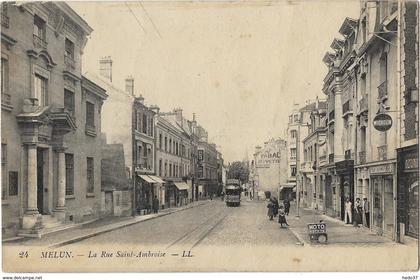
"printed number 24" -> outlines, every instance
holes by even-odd
[[[28,258],[28,251],[22,251],[20,252],[19,253],[19,258]]]

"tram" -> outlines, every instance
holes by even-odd
[[[227,182],[225,190],[226,190],[226,197],[225,201],[227,206],[239,206],[240,204],[241,192],[242,190],[240,185],[240,181],[236,179],[228,179]]]

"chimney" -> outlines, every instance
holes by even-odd
[[[125,79],[125,91],[130,94],[130,95],[134,97],[134,79],[131,75],[129,76]]]
[[[317,95],[316,98],[315,104],[316,102],[315,106],[316,104],[315,108],[318,109],[319,107],[319,100]]]
[[[144,104],[144,97],[141,95],[137,96],[139,97],[135,97],[135,101],[141,103],[139,104]]]
[[[182,111],[184,111],[180,108],[176,108],[172,111],[174,112],[176,116],[176,120],[178,123],[182,123]]]
[[[106,56],[101,58],[99,64],[100,62],[100,76],[104,77],[105,78],[109,81],[112,82],[112,62],[113,62],[110,56]]]

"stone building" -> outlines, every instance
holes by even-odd
[[[35,2],[16,5],[9,3],[2,3],[2,61],[1,66],[2,84],[2,140],[2,228],[5,236],[14,235],[19,232],[24,235],[38,236],[48,232],[71,226],[72,222],[79,222],[97,218],[100,214],[101,152],[101,107],[107,96],[105,90],[81,74],[81,58],[88,36],[92,31],[90,26],[64,2]]]
[[[319,165],[321,161],[321,156],[325,161],[326,157],[326,135],[325,131],[326,111],[326,102],[317,98],[314,102],[309,103],[300,110],[310,112],[310,124],[308,128],[308,136],[302,139],[303,145],[303,162],[301,163],[302,183],[303,191],[304,191],[302,199],[304,204],[308,207],[315,209],[324,210],[324,190],[321,184],[321,177]]]
[[[280,187],[286,183],[288,178],[287,169],[287,149],[286,140],[280,139],[270,139],[269,141],[265,142],[263,147],[257,145],[254,155],[254,165],[255,165],[253,173],[254,179],[257,183],[257,187],[259,191],[270,191],[275,197],[278,194]]]
[[[302,165],[304,161],[303,144],[303,140],[308,134],[308,125],[310,121],[310,112],[299,107],[299,104],[294,104],[294,107],[289,117],[286,133],[287,149],[288,177],[287,181],[282,183],[279,191],[279,195],[282,199],[286,198],[291,199],[298,197],[302,202],[304,198],[303,181],[303,175],[301,171]]]
[[[410,205],[418,200],[418,174],[417,170],[418,162],[417,146],[418,126],[417,104],[418,86],[418,4],[409,1],[393,2],[377,2],[361,1],[361,17],[357,20],[346,18],[339,31],[343,35],[343,39],[335,39],[331,46],[334,52],[325,54],[324,61],[329,66],[329,71],[324,81],[324,91],[328,97],[328,123],[327,138],[329,154],[325,183],[326,195],[331,192],[332,206],[326,200],[327,214],[344,219],[344,201],[348,198],[354,203],[356,198],[366,198],[370,206],[370,216],[368,220],[363,218],[363,224],[378,234],[385,235],[397,241],[403,234],[418,236],[418,208]]]
[[[199,189],[199,197],[204,198],[210,195],[214,195],[217,193],[218,185],[217,158],[217,153],[216,144],[208,142],[208,136],[207,132],[200,126],[197,127],[199,138],[197,145],[197,182]]]
[[[162,207],[173,207],[185,204],[189,202],[188,196],[191,192],[192,187],[182,179],[189,176],[191,169],[190,158],[191,160],[191,147],[189,138],[187,133],[177,121],[177,119],[182,123],[182,110],[177,109],[169,113],[158,113],[156,121],[156,166],[157,174],[164,179],[164,191],[161,195],[160,200],[162,203]]]
[[[344,206],[347,199],[354,203],[354,180],[353,176],[355,147],[355,136],[353,106],[357,87],[355,75],[356,52],[355,45],[356,38],[357,20],[346,18],[340,27],[339,32],[343,37],[343,39],[335,38],[331,44],[334,54],[328,53],[324,56],[323,62],[328,66],[328,72],[324,80],[324,86],[323,90],[327,97],[327,112],[328,116],[327,127],[328,159],[328,164],[322,172],[325,174],[325,189],[327,193],[326,208],[326,212],[330,215],[344,220]]]
[[[126,186],[121,186],[113,191],[112,197],[108,197],[106,201],[116,201],[121,199],[123,209],[127,209],[131,204],[133,214],[145,214],[151,211],[152,199],[162,187],[163,181],[155,175],[155,113],[150,107],[145,105],[143,96],[135,94],[134,82],[134,78],[130,76],[125,79],[125,90],[120,89],[113,84],[112,79],[112,70],[113,60],[109,57],[102,57],[99,62],[99,75],[94,73],[86,73],[86,75],[106,89],[109,97],[103,108],[102,120],[106,143],[105,145],[122,144],[123,148],[126,172]],[[112,196],[109,192],[107,196]]]

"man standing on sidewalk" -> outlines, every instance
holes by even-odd
[[[369,203],[366,197],[365,199],[364,197],[363,210],[365,217],[366,225],[369,229],[370,227],[370,208]]]
[[[158,213],[159,205],[159,201],[156,195],[155,196],[152,203],[153,209],[153,213]]]
[[[345,223],[347,224],[351,224],[352,222],[352,204],[348,198],[347,197],[345,204]]]

